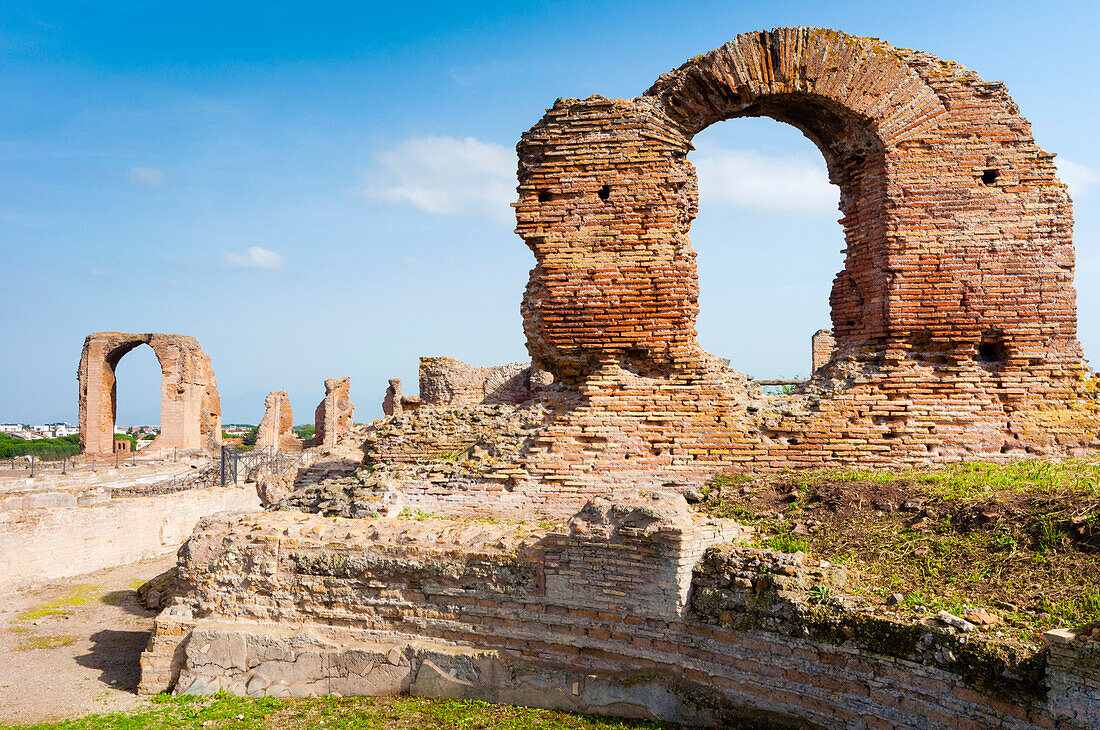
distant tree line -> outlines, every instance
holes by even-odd
[[[53,455],[67,452],[74,455],[79,452],[79,433],[53,439],[43,439],[25,440],[15,438],[9,434],[0,433],[0,459],[9,459],[15,456],[32,454],[36,455],[43,454]]]

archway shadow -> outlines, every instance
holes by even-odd
[[[148,642],[152,631],[123,631],[109,629],[97,632],[90,637],[93,645],[89,653],[75,658],[79,665],[100,671],[99,680],[103,683],[132,693],[136,693],[140,677],[140,656]]]

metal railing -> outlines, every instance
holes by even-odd
[[[264,473],[279,475],[304,466],[312,461],[308,452],[285,452],[272,447],[242,451],[236,446],[222,446],[219,469],[221,486],[236,484],[240,481],[255,481],[257,476]]]

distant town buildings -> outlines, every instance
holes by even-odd
[[[0,432],[16,438],[27,440],[50,438],[58,438],[79,433],[78,427],[65,423],[56,423],[39,425],[13,424],[0,424]]]

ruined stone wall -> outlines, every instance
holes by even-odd
[[[265,413],[258,427],[255,447],[260,448],[277,448],[281,450],[302,450],[302,441],[293,434],[293,412],[287,391],[272,391],[265,399]]]
[[[958,635],[953,629],[903,624],[813,602],[811,587],[836,585],[835,569],[806,563],[804,557],[719,545],[745,533],[729,521],[712,521],[690,512],[681,498],[651,492],[594,501],[565,524],[514,523],[387,518],[364,521],[277,513],[205,519],[182,551],[179,597],[160,617],[142,661],[142,693],[170,688],[201,695],[221,690],[250,695],[397,694],[466,698],[718,725],[745,718],[771,727],[1018,728],[1084,728],[1100,709],[1095,679],[1100,660],[1092,645],[1074,641],[1039,656],[1036,673],[1024,656],[1011,666],[983,660],[978,637]],[[1002,672],[1021,672],[1017,680],[1004,679]],[[994,676],[1001,689],[983,683]]]
[[[257,511],[260,506],[255,489],[250,485],[242,488],[192,489],[174,493],[135,497],[102,497],[102,503],[82,505],[77,497],[55,493],[54,500],[24,498],[22,504],[0,502],[0,592],[44,584],[63,578],[172,553],[183,543],[201,517],[220,512]]]
[[[421,357],[419,368],[420,400],[423,405],[460,405],[519,404],[532,397],[531,363],[516,362],[494,367],[474,367],[454,358],[446,357]]]
[[[1030,127],[1000,83],[988,83],[961,66],[879,41],[822,29],[794,28],[744,34],[664,75],[643,96],[632,99],[560,99],[519,142],[518,231],[536,257],[522,308],[528,347],[536,365],[574,388],[581,402],[546,429],[526,463],[532,477],[660,484],[670,480],[696,483],[714,470],[829,465],[893,466],[965,459],[1072,453],[1094,446],[1098,424],[1093,385],[1076,337],[1071,204],[1049,155],[1035,144]],[[829,298],[837,351],[830,367],[819,370],[801,401],[760,402],[745,379],[699,349],[696,339],[698,281],[688,231],[698,205],[697,178],[688,157],[693,136],[713,123],[740,116],[768,116],[797,127],[819,146],[840,196],[847,257]]]
[[[315,435],[310,445],[328,447],[335,446],[341,438],[350,430],[355,407],[350,400],[350,377],[329,379],[325,381],[325,396],[315,410]]]
[[[203,352],[195,338],[177,334],[101,332],[89,335],[85,340],[78,370],[80,446],[86,454],[109,456],[113,453],[116,400],[115,368],[123,355],[145,343],[153,349],[162,370],[161,389],[161,432],[146,449],[217,450],[221,442],[221,423],[220,400],[210,358]]]

